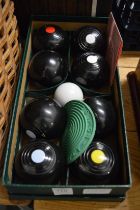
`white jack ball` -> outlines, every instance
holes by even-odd
[[[54,94],[54,99],[59,105],[63,106],[67,103],[72,100],[78,100],[83,101],[83,93],[81,89],[78,85],[75,84],[70,82],[65,82],[67,83],[64,83],[57,87],[57,88]]]

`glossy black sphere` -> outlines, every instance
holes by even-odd
[[[41,85],[45,86],[46,87],[51,87],[55,85],[60,83],[65,77],[66,73],[66,67],[64,64],[64,60],[62,56],[58,53],[53,51],[41,51],[39,52],[33,56],[30,62],[28,72],[30,77],[33,81],[37,82]]]
[[[59,26],[53,25],[44,25],[38,29],[33,35],[33,49],[36,51],[43,50],[41,49],[54,50],[58,50],[66,47],[65,44],[66,44],[67,36],[66,32],[61,28]]]
[[[70,166],[71,173],[81,181],[86,184],[94,184],[99,182],[100,184],[105,182],[108,181],[114,172],[113,169],[114,169],[115,159],[112,149],[108,146],[98,141],[94,141],[81,156]]]
[[[111,100],[107,99],[103,97],[93,97],[85,99],[85,103],[87,103],[90,107],[94,113],[95,114],[96,122],[96,133],[95,135],[99,137],[104,137],[104,135],[108,135],[112,133],[114,128],[115,128],[116,122],[116,114],[115,109]]]
[[[105,38],[103,34],[100,30],[93,26],[87,26],[80,28],[77,33],[76,38],[76,42],[81,50],[85,51],[89,51],[103,53],[105,46]]]
[[[20,119],[21,125],[25,133],[30,137],[34,139],[39,138],[51,139],[59,137],[62,135],[65,127],[66,118],[66,114],[64,109],[58,106],[56,102],[53,99],[47,98],[43,99],[37,99],[31,102],[25,106],[21,114]]]
[[[82,54],[75,59],[73,63],[71,72],[72,76],[73,79],[79,84],[84,86],[88,88],[100,88],[105,86],[107,82],[108,76],[108,66],[106,60],[101,55],[93,53],[94,52],[87,52]]]
[[[48,143],[40,139],[36,142],[33,142],[27,145],[20,150],[19,151],[16,156],[15,161],[15,170],[17,175],[23,182],[33,184],[50,184],[58,182],[59,178],[60,178],[64,168],[64,159],[63,154],[61,150],[58,146]]]

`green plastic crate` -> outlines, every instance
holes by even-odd
[[[10,198],[17,199],[59,199],[63,200],[64,199],[74,200],[80,199],[85,200],[89,199],[96,200],[123,200],[127,191],[131,186],[131,178],[130,165],[126,132],[123,104],[121,89],[118,71],[116,71],[114,79],[113,84],[109,91],[109,96],[113,97],[114,102],[117,109],[118,118],[118,122],[116,134],[114,134],[113,138],[117,145],[119,152],[119,163],[121,171],[119,173],[120,179],[119,184],[117,181],[118,177],[116,177],[116,184],[98,185],[86,185],[70,184],[68,175],[63,184],[51,185],[34,185],[19,183],[21,182],[13,180],[13,164],[15,155],[21,146],[19,131],[19,115],[21,110],[24,103],[25,97],[31,94],[36,95],[41,94],[41,92],[31,93],[29,92],[27,75],[28,65],[30,61],[30,57],[32,53],[31,48],[32,30],[46,23],[50,23],[56,24],[60,26],[66,30],[75,30],[81,26],[88,25],[94,25],[102,29],[102,30],[106,30],[107,26],[107,18],[80,18],[70,17],[66,18],[62,17],[36,17],[32,22],[29,28],[24,52],[21,66],[20,73],[17,90],[15,98],[15,102],[9,134],[3,176],[2,180],[3,184],[7,189],[9,193]],[[48,95],[47,90],[42,93]]]

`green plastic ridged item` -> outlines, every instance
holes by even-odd
[[[69,164],[75,161],[88,147],[92,141],[94,137],[96,129],[96,122],[94,114],[90,107],[85,103],[77,100],[74,100],[67,103],[64,108],[66,109],[67,115],[67,122],[63,137],[62,138],[62,144],[63,150],[65,154],[67,163]]]

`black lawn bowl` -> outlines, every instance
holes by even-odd
[[[16,174],[22,182],[30,184],[50,184],[57,183],[61,176],[64,168],[64,159],[63,154],[61,150],[58,146],[42,141],[44,140],[39,139],[37,142],[33,142],[25,146],[20,150],[19,151],[16,156],[14,165]]]
[[[80,50],[85,51],[90,51],[94,52],[98,53],[97,52],[102,54],[105,50],[105,37],[104,35],[100,30],[93,26],[87,26],[80,28],[76,34],[76,37],[74,41],[78,46]]]
[[[30,138],[34,139],[39,138],[43,138],[51,140],[52,139],[58,138],[62,135],[65,128],[66,118],[66,114],[64,109],[57,104],[54,100],[49,98],[44,98],[46,99],[37,99],[32,101],[28,104],[26,105],[22,111],[20,116],[20,120],[21,126],[23,130]]]
[[[85,99],[85,103],[89,105],[89,106],[92,110],[95,115],[96,121],[96,137],[103,137],[112,134],[115,128],[116,122],[116,116],[115,107],[113,105],[112,101],[110,99],[100,96],[96,96],[88,98]]]
[[[66,70],[67,70],[66,65],[64,61],[64,59],[59,53],[52,51],[41,51],[39,52],[33,56],[30,62],[28,71],[30,78],[33,82],[37,83],[47,88],[53,87],[54,86],[62,82],[65,78],[67,73]]]
[[[71,75],[73,80],[80,85],[84,86],[84,87],[93,89],[96,88],[101,88],[107,85],[108,80],[108,76],[109,72],[108,69],[108,65],[106,61],[103,56],[100,55],[92,52],[86,52],[77,57],[73,62],[71,71]]]
[[[101,142],[97,141],[94,141],[81,156],[72,164],[70,168],[73,175],[81,180],[82,183],[87,184],[103,184],[109,181],[110,177],[112,176],[112,172],[114,167],[115,161],[114,155],[110,147],[109,147]]]
[[[43,50],[41,49],[53,50],[57,51],[62,50],[66,48],[67,38],[67,34],[61,27],[54,25],[43,25],[43,26],[38,29],[38,30],[33,33],[33,50],[36,51]]]

